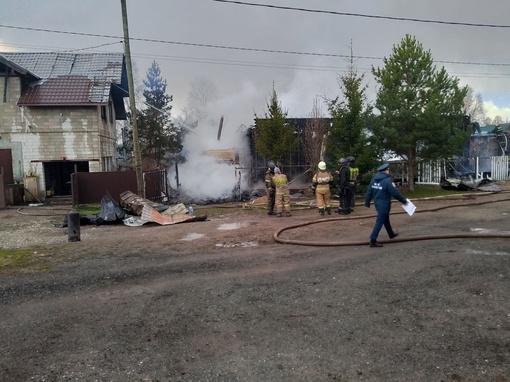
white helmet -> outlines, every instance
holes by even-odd
[[[322,162],[319,162],[318,166],[319,170],[323,170],[322,171],[326,170],[326,163],[324,161],[320,161]]]

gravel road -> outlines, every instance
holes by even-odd
[[[14,209],[0,210],[0,247],[26,251],[24,264],[0,270],[0,381],[231,381],[510,381],[510,238],[476,238],[389,242],[382,232],[383,248],[370,248],[366,245],[332,246],[278,244],[272,239],[275,231],[290,224],[301,225],[286,236],[315,241],[366,240],[374,222],[373,211],[357,205],[351,220],[337,215],[321,219],[314,209],[296,209],[290,218],[269,217],[262,212],[232,209],[211,217],[207,221],[166,226],[129,227],[125,226],[83,226],[81,242],[67,243],[67,230],[53,226],[56,216],[43,216],[43,208],[22,216]],[[446,200],[416,201],[417,213],[408,217],[397,204],[393,209],[392,222],[402,238],[450,233],[510,233],[510,196],[506,192]],[[460,203],[464,205],[431,212],[426,209]],[[317,219],[320,224],[303,225]]]

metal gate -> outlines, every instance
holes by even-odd
[[[166,170],[157,170],[153,171],[143,172],[143,179],[145,195],[145,198],[150,200],[159,199],[167,195],[168,188],[167,185],[167,175]]]

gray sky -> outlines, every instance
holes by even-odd
[[[359,74],[366,73],[369,97],[373,100],[376,86],[370,71],[371,66],[383,66],[381,58],[390,56],[392,47],[400,43],[405,34],[411,34],[430,51],[438,67],[444,65],[449,74],[459,77],[462,85],[468,85],[481,94],[486,103],[488,117],[500,116],[510,121],[510,22],[508,18],[510,4],[509,0],[430,0],[426,1],[392,0],[255,0],[242,2],[325,11],[330,13],[289,10],[204,0],[127,0],[131,49],[138,78],[143,79],[153,59],[157,61],[168,84],[168,93],[174,97],[172,116],[181,115],[194,80],[200,77],[212,82],[217,90],[217,96],[210,105],[208,117],[217,123],[224,114],[224,134],[252,123],[254,115],[263,116],[274,84],[282,105],[290,117],[309,117],[315,98],[325,96],[330,100],[340,94],[337,78],[345,72],[351,41]],[[25,51],[122,52],[122,31],[121,0],[24,0],[14,1],[0,0],[0,51]],[[355,14],[459,23],[506,25],[506,28],[476,27],[458,25],[404,21],[333,14],[338,12]],[[68,33],[54,33],[20,28],[43,29]],[[99,37],[75,35],[71,33],[95,34]],[[280,53],[276,51],[296,52],[300,54]],[[223,49],[219,46],[242,49]],[[492,65],[473,65],[485,62]],[[327,108],[322,106],[323,112],[327,114]],[[90,49],[104,44],[112,44]]]

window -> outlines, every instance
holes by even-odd
[[[101,106],[101,118],[103,121],[107,121],[107,106]]]
[[[114,122],[114,118],[113,113],[114,115],[113,111],[114,111],[112,102],[109,102],[108,106],[109,116],[109,122],[113,124]]]

